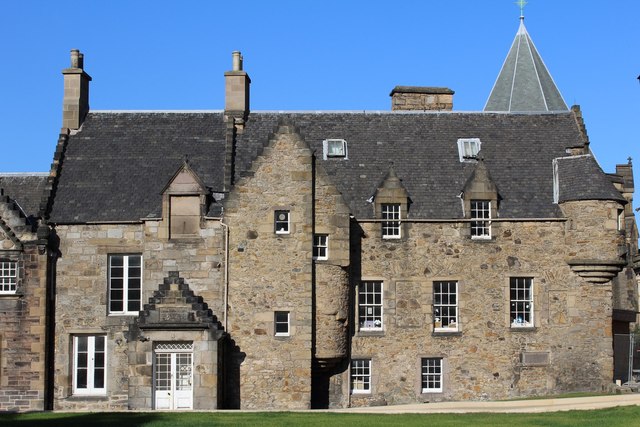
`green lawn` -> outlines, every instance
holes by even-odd
[[[41,413],[19,414],[0,414],[0,426],[5,427],[17,426],[64,427],[80,426],[97,427],[160,426],[164,427],[189,426],[349,426],[360,425],[370,427],[385,426],[423,426],[428,425],[439,426],[519,426],[595,426],[599,427],[612,426],[620,427],[640,425],[640,406],[627,406],[593,411],[575,411],[538,414],[402,414],[398,415],[356,414],[312,412],[227,412],[223,413],[213,412],[206,413],[198,412],[173,413],[153,412],[136,413],[128,412],[96,413]]]

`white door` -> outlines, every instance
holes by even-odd
[[[155,409],[164,410],[184,410],[193,408],[193,389],[192,385],[193,381],[193,357],[192,344],[178,343],[165,343],[156,345],[154,365],[154,375]]]

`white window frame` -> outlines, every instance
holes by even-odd
[[[470,200],[471,236],[472,239],[491,239],[491,200]]]
[[[372,363],[371,359],[352,359],[350,366],[350,389],[352,394],[371,394],[372,384]]]
[[[18,261],[0,261],[0,294],[14,294],[17,292],[18,276]]]
[[[431,357],[425,357],[420,359],[421,367],[421,393],[439,393],[443,392],[443,358]]]
[[[138,315],[143,305],[142,301],[143,281],[143,258],[141,254],[110,254],[108,258],[108,305],[109,315]],[[122,279],[122,310],[112,310],[112,302],[121,300],[116,300],[112,299],[112,292],[117,291],[113,287],[113,282],[118,279]],[[137,310],[129,310],[129,303],[134,300],[130,298],[130,293],[136,289],[131,288],[131,283],[137,279],[139,280],[139,304]],[[122,257],[123,261],[122,269],[123,271],[123,278],[113,276],[113,269],[121,267],[112,265],[114,257]],[[137,266],[130,266],[130,260],[135,257],[139,258],[139,263],[140,277],[134,277],[130,276],[130,269]]]
[[[460,162],[471,162],[476,161],[481,148],[481,140],[478,138],[461,138],[457,140],[459,157]]]
[[[512,328],[521,328],[534,327],[534,283],[532,277],[511,277],[509,283],[509,294],[510,302],[509,306],[510,324]]]
[[[290,330],[291,332],[290,323],[290,311],[274,311],[274,336],[290,336]],[[278,331],[278,326],[283,324],[286,330]]]
[[[433,319],[434,331],[439,332],[457,332],[459,329],[459,323],[458,316],[459,312],[458,281],[433,281]]]
[[[359,330],[364,331],[379,331],[383,330],[384,320],[383,298],[384,284],[382,281],[370,280],[372,281],[362,281],[358,287],[358,318]]]
[[[290,234],[291,225],[290,222],[291,214],[290,210],[279,209],[274,211],[274,228],[275,234]]]
[[[382,239],[401,239],[401,205],[398,203],[383,203],[381,206],[381,218],[383,219],[382,226]]]
[[[314,234],[313,251],[313,259],[318,260],[328,260],[328,250],[329,252],[328,240],[329,236],[326,234]]]
[[[343,139],[324,139],[323,142],[323,160],[326,160],[330,158],[337,158],[348,159],[347,141]],[[337,147],[337,150],[332,150]]]
[[[73,395],[105,395],[107,386],[107,346],[106,335],[74,335],[73,340]],[[80,339],[87,339],[87,346],[86,355],[86,361],[82,362],[80,359],[79,344]],[[86,387],[79,387],[78,382],[80,376],[79,369],[86,369]],[[103,383],[103,387],[96,387],[96,378],[95,374],[97,369],[102,369]],[[103,346],[101,352],[96,350],[96,340],[102,340]],[[101,359],[98,355],[102,352]],[[87,366],[80,366],[81,363]]]

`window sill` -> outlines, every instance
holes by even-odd
[[[537,327],[533,326],[511,326],[510,329],[511,332],[535,332],[539,329]]]
[[[89,394],[85,395],[79,394],[75,394],[70,396],[64,400],[74,402],[89,401],[99,402],[102,401],[108,401],[109,399],[107,395],[93,395]]]
[[[357,331],[357,335],[363,337],[374,337],[383,336],[385,335],[385,331],[381,329],[379,330],[359,330]]]
[[[462,336],[462,332],[458,330],[453,331],[441,330],[433,330],[432,332],[432,336],[446,337],[455,336]]]
[[[495,241],[493,237],[476,237],[472,236],[470,239],[475,242],[483,243]]]

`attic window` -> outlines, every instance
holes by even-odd
[[[342,139],[327,139],[323,141],[323,149],[324,159],[331,158],[347,158],[347,144],[346,140]]]
[[[481,148],[481,142],[479,138],[462,138],[457,141],[459,152],[459,156],[460,162],[468,162],[477,160],[479,152]]]

